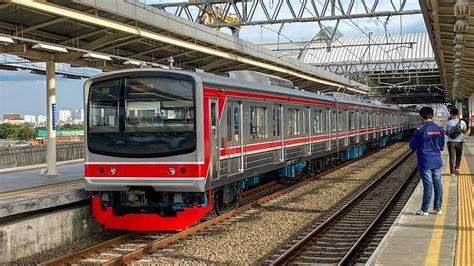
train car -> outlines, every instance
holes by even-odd
[[[97,220],[107,228],[112,229],[144,231],[167,231],[182,230],[198,222],[210,212],[238,202],[241,190],[275,178],[301,178],[318,172],[341,161],[354,158],[373,148],[384,146],[390,139],[400,139],[418,124],[416,115],[396,107],[372,102],[354,100],[349,96],[341,94],[326,95],[308,92],[293,87],[292,83],[281,78],[256,72],[240,71],[219,75],[178,70],[150,69],[133,69],[107,73],[88,79],[85,84],[86,148],[85,176],[88,190],[94,192],[92,199],[92,211]]]

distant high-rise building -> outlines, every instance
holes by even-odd
[[[35,124],[37,123],[36,118],[36,116],[34,115],[30,115],[26,114],[28,115],[24,115],[24,120],[26,123],[30,123]]]
[[[67,123],[68,122],[72,122],[72,120],[71,111],[69,110],[59,110],[59,116],[58,114],[59,120],[59,122]]]
[[[73,122],[77,124],[82,124],[84,120],[84,110],[82,109],[74,109],[76,110],[71,110],[71,117]]]
[[[37,119],[37,123],[40,124],[44,125],[45,123],[46,125],[47,117],[44,115],[38,115]]]

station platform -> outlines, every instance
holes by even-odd
[[[443,190],[443,196],[442,215],[435,215],[432,210],[428,216],[418,216],[414,214],[420,209],[423,191],[421,181],[401,213],[368,262],[368,265],[474,265],[474,202],[473,198],[474,190],[474,139],[465,138],[463,153],[459,175],[454,177],[449,176],[449,169],[448,154],[446,149],[443,153],[443,160],[445,164],[442,178]],[[431,201],[430,209],[434,208]]]
[[[43,165],[35,165],[26,167],[22,167],[15,171],[15,169],[4,169],[0,170],[0,219],[19,214],[55,207],[89,199],[90,195],[84,191],[85,182],[84,179],[84,171],[83,162],[74,161],[72,162],[63,162],[58,165],[59,176],[49,176],[41,175],[40,171]]]

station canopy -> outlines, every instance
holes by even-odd
[[[442,103],[451,101],[451,95],[446,90],[440,78],[438,67],[428,34],[423,32],[388,34],[375,34],[343,35],[337,32],[331,35],[320,32],[312,40],[302,47],[298,57],[302,61],[339,75],[342,75],[365,84],[371,88],[370,97],[389,103]]]
[[[202,25],[175,16],[153,7],[132,0],[112,1],[78,0],[74,1],[57,0],[45,1],[31,1],[9,0],[0,4],[0,52],[16,55],[32,61],[41,61],[52,60],[77,66],[96,68],[107,71],[146,65],[150,67],[167,67],[172,57],[174,66],[189,70],[201,69],[207,72],[223,72],[235,70],[249,70],[272,74],[291,80],[297,87],[310,91],[328,90],[357,94],[366,94],[369,89],[365,85],[293,59],[280,59],[274,52]]]
[[[420,0],[420,5],[423,12],[426,25],[439,67],[439,69],[442,81],[446,88],[458,98],[469,97],[474,91],[474,44],[473,40],[474,32],[474,21],[472,8],[474,1],[466,0],[437,1],[425,0]]]

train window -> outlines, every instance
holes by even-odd
[[[321,133],[322,131],[322,112],[318,110],[313,110],[313,132],[314,134]]]
[[[337,131],[336,122],[336,112],[334,111],[333,110],[331,119],[332,123],[331,121],[332,126],[331,124],[332,128],[332,131],[335,132]]]
[[[131,78],[126,80],[126,98],[125,105],[126,109],[125,132],[161,132],[165,131],[169,132],[169,128],[174,128],[179,131],[185,131],[187,132],[194,131],[194,108],[192,91],[189,86],[182,86],[179,81],[175,81],[168,79],[161,79],[144,77],[142,78]]]
[[[239,108],[240,110],[238,103],[233,103],[238,106],[234,106],[234,121],[233,119],[234,124],[233,128],[234,130],[234,142],[239,142],[240,140],[240,115]]]
[[[302,112],[302,134],[307,134],[308,121],[309,121],[307,117],[308,117],[308,112],[305,108]]]
[[[360,129],[364,129],[365,127],[365,113],[361,113],[359,117],[359,125]]]
[[[288,131],[288,135],[291,136],[298,135],[299,133],[299,109],[290,108],[289,110],[288,108],[288,128],[287,126]]]
[[[119,130],[118,115],[119,111],[120,89],[120,85],[119,80],[112,80],[94,84],[91,88],[90,93],[90,99],[89,124],[91,133],[110,132],[118,132]]]
[[[355,114],[354,112],[350,112],[349,115],[349,125],[350,129],[355,129]]]
[[[372,128],[373,128],[374,120],[374,113],[370,114],[369,115],[369,127]]]
[[[261,107],[251,106],[250,109],[250,138],[254,140],[267,138],[266,137],[266,109],[265,107]]]
[[[94,153],[122,157],[145,158],[167,156],[189,153],[195,150],[196,144],[196,134],[194,120],[194,85],[192,81],[184,79],[144,76],[145,77],[122,78],[94,84],[91,87],[89,111],[91,115],[88,139],[89,150]],[[103,115],[101,119],[107,117],[108,127],[114,128],[114,131],[100,131],[104,123],[100,124],[94,121],[97,114]],[[100,104],[110,103],[107,110],[102,111],[97,107],[99,102]]]
[[[278,106],[276,107],[274,107],[272,112],[273,120],[273,127],[272,125],[273,131],[273,136],[275,137],[279,137],[280,135],[280,107]]]
[[[232,125],[232,109],[231,107],[227,107],[227,113],[226,111],[227,117],[226,115],[227,123],[227,141],[232,141],[232,132],[233,134]]]
[[[343,126],[345,121],[344,114],[341,110],[338,114],[338,129],[339,131],[343,131]]]

